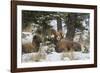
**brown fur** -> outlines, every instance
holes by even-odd
[[[81,51],[81,45],[77,42],[70,41],[66,39],[62,39],[57,43],[57,47],[56,51],[62,52],[63,51],[73,51],[71,50],[76,51]]]
[[[65,39],[61,39],[57,44],[57,48],[56,51],[61,52],[62,52],[65,51],[63,52],[67,51],[72,50],[73,42],[70,41]]]
[[[27,44],[23,44],[22,47],[22,51],[25,53],[37,52],[39,50],[37,49],[36,48],[36,44],[34,43],[35,44],[29,43],[25,43]]]
[[[32,43],[30,42],[31,43],[22,44],[22,52],[26,53],[37,52],[38,52],[40,45],[41,40],[39,36],[35,35],[33,38]]]
[[[69,39],[65,39],[64,36],[64,35],[62,31],[57,31],[53,29],[51,30],[51,34],[53,34],[54,35],[53,42],[56,46],[56,50],[57,52],[70,51],[70,50],[77,51],[81,51],[81,45],[77,42],[70,41]]]
[[[64,36],[63,32],[61,31],[57,31],[53,29],[52,28],[51,35],[54,35],[54,39],[57,40],[58,40],[58,36],[59,38],[59,40],[63,38]]]

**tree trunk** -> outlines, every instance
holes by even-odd
[[[74,13],[72,13],[67,16],[66,26],[67,24],[67,29],[66,38],[72,41],[73,41],[73,39],[75,35],[75,26],[77,19],[77,15]]]
[[[58,31],[62,31],[62,21],[60,17],[57,17],[57,29]]]

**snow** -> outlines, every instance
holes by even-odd
[[[63,53],[52,52],[52,53],[44,55],[47,56],[45,58],[41,58],[39,61],[47,62],[48,61],[68,61],[72,60],[68,57],[67,56],[62,59],[62,55]],[[36,62],[35,58],[36,59],[37,58],[37,54],[39,53],[29,53],[27,54],[23,54],[22,57],[22,62]],[[75,52],[73,52],[73,60],[83,60],[90,59],[90,57],[89,53]],[[33,57],[33,55],[34,55],[34,56]],[[33,60],[33,58],[34,58],[34,59]]]
[[[46,61],[61,61],[61,54],[55,52],[51,52],[53,53],[47,55],[47,57]]]
[[[32,61],[32,53],[28,53],[30,54],[23,54],[22,57],[22,62],[25,62]]]
[[[22,37],[25,37],[23,38],[22,38],[22,42],[23,44],[32,42],[33,35],[31,34],[33,33],[27,32],[22,32]]]
[[[89,59],[90,58],[90,54],[88,53],[83,53],[81,59],[82,60]]]
[[[50,23],[51,26],[53,26],[53,29],[57,30],[57,20],[52,20]]]

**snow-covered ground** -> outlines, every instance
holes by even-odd
[[[40,58],[38,54],[39,53],[33,53],[23,54],[22,57],[22,62],[39,62],[43,61],[41,62],[50,61],[67,61],[72,60],[67,56],[63,56],[64,53],[61,53],[53,52],[49,54],[45,54],[44,56],[46,57],[42,58],[44,57]],[[73,60],[82,60],[89,59],[89,53],[75,52],[73,52]]]

